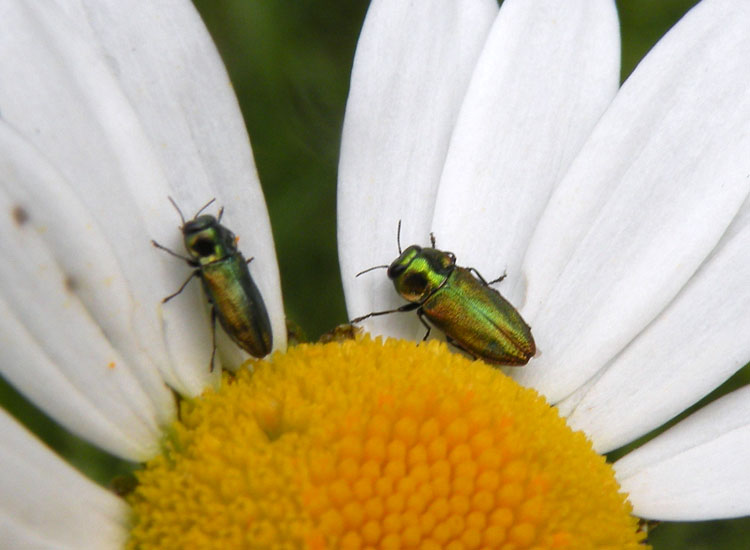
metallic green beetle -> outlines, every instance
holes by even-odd
[[[262,297],[250,274],[247,266],[253,258],[246,260],[236,246],[238,240],[232,232],[220,223],[224,208],[219,211],[218,218],[207,214],[199,214],[213,202],[214,198],[201,208],[192,220],[186,222],[177,204],[169,198],[181,218],[184,243],[189,258],[178,254],[154,241],[153,245],[183,260],[195,269],[178,291],[163,299],[164,303],[181,293],[193,277],[199,277],[211,306],[211,318],[213,333],[213,345],[211,359],[211,371],[216,350],[215,323],[217,318],[225,331],[237,345],[255,357],[262,357],[270,353],[272,346],[272,334],[270,320]]]
[[[444,332],[449,342],[473,356],[491,364],[519,366],[525,365],[536,352],[535,343],[530,328],[515,308],[497,291],[488,285],[502,280],[504,276],[490,283],[485,281],[476,269],[457,266],[454,253],[435,249],[435,237],[431,234],[432,248],[425,248],[415,245],[410,246],[402,252],[399,244],[400,255],[388,266],[377,266],[364,271],[358,275],[377,268],[387,268],[387,276],[392,280],[397,293],[411,303],[392,310],[375,312],[353,319],[350,323],[357,323],[370,317],[398,312],[415,310],[427,331],[423,340],[429,336],[431,328],[425,318],[433,325]]]

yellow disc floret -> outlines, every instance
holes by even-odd
[[[604,458],[594,453],[583,433],[571,431],[557,412],[533,391],[521,387],[498,370],[449,352],[441,342],[422,344],[364,339],[349,342],[298,346],[238,372],[236,378],[226,378],[220,390],[182,404],[180,422],[175,427],[164,454],[150,461],[139,475],[140,485],[129,498],[133,510],[130,549],[232,549],[239,548],[296,549],[523,549],[643,549],[637,523]]]

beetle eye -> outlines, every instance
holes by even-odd
[[[213,241],[206,239],[198,239],[193,244],[193,249],[199,256],[204,257],[212,255],[214,252],[214,245]]]
[[[439,251],[439,255],[433,258],[434,268],[437,269],[447,269],[452,268],[455,264],[456,260],[455,256],[452,252],[444,251]]]
[[[424,274],[420,273],[412,273],[404,278],[402,287],[407,294],[421,294],[427,286],[428,282]]]

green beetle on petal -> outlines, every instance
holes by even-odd
[[[216,349],[215,322],[217,318],[224,330],[237,345],[255,357],[262,357],[270,353],[272,346],[272,334],[270,320],[262,297],[249,272],[248,265],[253,258],[246,261],[236,245],[238,240],[230,230],[220,223],[224,208],[219,211],[218,218],[208,214],[200,215],[214,200],[210,201],[199,210],[193,219],[186,222],[177,204],[169,197],[181,219],[184,244],[189,257],[178,254],[154,241],[152,245],[183,260],[195,269],[177,291],[163,299],[163,304],[181,293],[194,276],[200,278],[206,295],[211,305],[211,318],[213,333],[213,345],[210,364],[212,369]]]
[[[457,266],[454,253],[435,249],[435,236],[431,235],[432,247],[423,248],[417,245],[411,245],[402,251],[399,242],[399,256],[388,266],[377,266],[361,272],[358,276],[373,269],[387,268],[387,273],[399,295],[410,303],[395,309],[371,313],[354,319],[350,323],[357,323],[370,317],[405,311],[416,311],[427,331],[423,340],[429,336],[432,325],[444,332],[449,342],[473,356],[491,364],[518,366],[525,365],[536,352],[535,343],[529,326],[514,307],[497,291],[488,285],[502,280],[504,276],[489,283],[473,268]]]

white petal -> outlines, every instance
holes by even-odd
[[[631,441],[666,422],[706,395],[750,360],[750,294],[747,290],[750,279],[750,203],[749,199],[718,248],[664,312],[642,333],[579,395],[568,420],[573,428],[585,431],[593,441],[597,452],[607,452]]]
[[[9,3],[0,21],[3,26],[0,58],[7,85],[0,90],[3,118],[15,127],[45,155],[66,180],[75,185],[74,191],[93,217],[113,251],[139,312],[132,329],[167,381],[183,393],[197,393],[205,384],[205,377],[180,371],[181,365],[172,366],[165,343],[163,325],[173,326],[183,320],[188,324],[191,318],[183,315],[173,320],[169,314],[177,308],[165,309],[165,320],[159,319],[160,301],[185,270],[183,266],[165,263],[156,250],[145,251],[152,236],[167,234],[166,226],[174,232],[174,215],[164,197],[170,192],[149,142],[130,105],[100,54],[52,4]],[[200,350],[210,349],[210,337],[199,338],[201,322],[192,319],[194,341],[204,344],[190,346],[197,357]],[[165,229],[163,233],[154,230],[155,224]]]
[[[0,492],[3,496],[0,508],[0,530],[3,548],[11,549],[102,550],[122,548],[127,538],[128,509],[125,502],[91,482],[52,453],[0,408],[0,431],[3,435],[0,451]]]
[[[614,2],[506,0],[502,5],[474,73],[452,137],[436,203],[433,225],[438,247],[456,252],[460,263],[478,268],[489,279],[508,272],[502,287],[503,294],[519,307],[525,285],[520,276],[520,264],[534,228],[552,192],[602,113],[615,95],[619,85],[619,28]]]
[[[177,289],[189,272],[183,264],[152,248],[148,241],[155,237],[165,245],[179,250],[178,217],[165,197],[171,194],[179,199],[197,186],[177,180],[182,177],[178,146],[173,145],[189,129],[199,138],[204,133],[198,116],[181,113],[182,119],[172,117],[178,108],[188,112],[203,107],[191,97],[189,81],[180,86],[145,62],[142,74],[135,69],[134,44],[124,44],[126,31],[113,32],[111,51],[93,41],[95,25],[85,26],[81,18],[69,18],[50,4],[39,4],[11,3],[4,13],[0,58],[7,84],[0,92],[3,116],[42,152],[66,180],[75,184],[75,192],[95,220],[114,253],[132,304],[132,328],[138,341],[167,382],[181,393],[195,395],[219,375],[208,371],[211,341],[206,304],[196,283],[178,299],[161,308],[161,298]],[[216,54],[199,22],[190,26],[190,17],[197,21],[191,5],[172,21],[179,25],[178,49],[195,47],[196,63],[207,78],[218,72],[223,88],[228,85],[221,69],[210,71],[208,59],[217,66]],[[214,195],[228,206],[227,223],[241,236],[247,236],[231,220],[231,211],[245,202],[237,200],[234,192],[222,196],[208,187],[193,200],[181,203],[186,212],[192,212]],[[131,41],[145,40],[149,33],[159,35],[163,17],[156,17],[132,28]],[[207,170],[194,169],[184,180],[204,182]],[[261,199],[249,213],[251,217],[266,219]],[[219,154],[214,145],[199,148],[207,160]],[[237,156],[239,165],[250,158],[247,150]],[[158,41],[147,56],[161,56]],[[165,61],[161,70],[169,76],[171,65]],[[150,90],[175,85],[172,92]],[[233,125],[207,116],[211,123]],[[91,17],[102,17],[92,5]],[[193,156],[192,144],[183,156]],[[262,248],[268,249],[270,241],[266,239]],[[79,13],[71,5],[70,15]]]
[[[0,338],[5,359],[0,365],[3,375],[41,408],[72,431],[114,454],[134,460],[144,460],[158,451],[162,428],[172,422],[175,416],[174,398],[141,348],[132,327],[137,311],[111,247],[104,240],[97,224],[74,194],[70,185],[26,142],[0,121],[0,213],[0,252],[5,259],[0,265]]]
[[[635,337],[671,301],[714,248],[748,194],[750,166],[750,102],[745,75],[750,71],[750,5],[717,0],[700,3],[655,47],[623,87],[551,199],[531,243],[523,266],[529,280],[528,297],[523,313],[532,326],[540,355],[529,367],[518,373],[518,381],[537,388],[554,402],[573,392]]]
[[[105,52],[113,73],[119,81],[153,144],[175,198],[189,216],[212,197],[225,209],[222,221],[240,237],[241,248],[247,257],[256,257],[249,267],[263,297],[272,322],[275,349],[286,348],[286,328],[278,269],[270,223],[244,123],[228,76],[210,37],[192,3],[182,0],[151,2],[112,0],[83,0],[83,13],[95,37]],[[170,213],[171,224],[177,221],[176,214]]]
[[[406,244],[427,242],[434,205],[434,199],[451,132],[473,68],[497,9],[495,1],[446,0],[414,3],[397,0],[376,0],[370,6],[357,47],[343,131],[339,171],[338,204],[338,236],[342,277],[349,313],[352,317],[400,305],[398,297],[382,271],[355,278],[356,273],[375,264],[389,263],[397,256],[396,231],[398,220],[402,220],[401,241]],[[416,320],[413,316],[385,316],[390,318],[372,319],[365,324],[366,329],[377,334],[403,335]]]
[[[656,519],[682,521],[736,517],[750,514],[750,477],[747,472],[750,461],[750,387],[745,387],[715,401],[651,441],[629,454],[614,465],[622,489],[629,494],[636,515]]]

